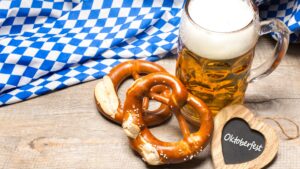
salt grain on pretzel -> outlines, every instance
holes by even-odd
[[[211,113],[203,101],[188,93],[186,89],[180,81],[171,75],[164,73],[153,73],[136,80],[128,91],[124,105],[124,113],[123,128],[129,139],[132,148],[139,153],[146,162],[151,165],[157,165],[174,163],[178,163],[190,160],[203,150],[209,141],[211,133],[213,129],[213,121]],[[183,134],[183,139],[177,142],[164,142],[152,135],[152,134],[145,124],[142,116],[143,112],[142,103],[142,98],[146,96],[150,96],[159,101],[167,105],[171,108],[177,119],[181,130]],[[195,108],[201,117],[201,121],[199,122],[201,125],[198,131],[194,133],[190,133],[188,126],[180,110],[180,109],[187,104]],[[161,84],[171,87],[171,96],[167,97],[155,94],[150,92],[152,87]]]
[[[120,99],[118,98],[117,91],[119,87],[127,78],[132,77],[136,80],[136,79],[140,78],[140,74],[147,74],[155,72],[166,72],[166,70],[157,64],[151,62],[139,60],[134,60],[121,63],[112,69],[109,74],[103,77],[96,86],[95,91],[95,98],[98,110],[106,117],[115,122],[121,124],[123,119],[123,109],[120,103]],[[143,106],[144,112],[143,116],[147,125],[152,126],[157,125],[165,121],[171,117],[171,113],[167,105],[162,104],[160,107],[155,110],[148,110],[149,102],[149,98],[146,97],[142,98],[143,102]],[[169,91],[167,87],[162,85],[152,87],[152,92],[158,95],[162,95],[166,96],[169,95]]]

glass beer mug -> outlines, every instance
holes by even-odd
[[[289,29],[279,20],[275,19],[259,22],[258,10],[251,0],[187,0],[182,16],[180,25],[178,45],[178,56],[176,68],[176,75],[183,83],[191,93],[204,101],[215,116],[220,109],[228,105],[243,103],[247,84],[270,74],[277,66],[285,54],[288,47],[289,39]],[[256,68],[250,71],[256,45],[259,37],[272,32],[278,40],[274,50],[273,56]],[[188,105],[183,108],[183,113],[186,118],[197,123],[200,117]]]

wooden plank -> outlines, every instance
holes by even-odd
[[[129,148],[127,139],[120,126],[110,123],[99,114],[96,109],[93,98],[93,91],[97,81],[94,81],[72,87],[20,103],[0,108],[0,168],[9,169],[14,168],[18,169],[37,168],[53,169],[58,168],[72,169],[85,168],[129,168],[133,169],[148,168],[212,168],[212,164],[210,156],[209,147],[196,159],[186,163],[176,165],[157,167],[149,167]],[[247,93],[247,106],[259,115],[277,115],[291,118],[300,124],[300,118],[299,114],[300,106],[300,45],[291,45],[288,54],[275,72],[268,77],[249,86]],[[277,159],[269,168],[300,168],[299,156],[300,154],[300,140],[286,141],[283,136],[279,133],[280,143]],[[180,136],[177,121],[173,118],[167,124],[151,129],[155,135],[167,141],[177,140]],[[273,42],[269,39],[263,38],[257,49],[258,61],[259,63],[270,53]],[[157,62],[173,73],[175,69],[175,57],[169,57]],[[293,131],[293,126],[288,123],[283,123],[289,133]],[[275,130],[279,132],[279,130],[271,120],[266,122],[273,126]],[[124,92],[128,83],[120,90]]]

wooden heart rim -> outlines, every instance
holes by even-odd
[[[230,169],[242,169],[249,168],[254,169],[263,167],[270,163],[277,153],[278,147],[279,141],[278,143],[278,138],[274,130],[270,126],[266,124],[260,119],[255,117],[253,113],[248,109],[244,106],[240,105],[234,105],[225,108],[220,111],[217,115],[214,120],[214,130],[212,139],[211,150],[212,158],[215,168]],[[246,121],[251,129],[260,132],[265,138],[265,146],[264,150],[261,155],[254,159],[250,161],[238,164],[225,164],[222,149],[222,144],[221,139],[223,128],[227,122],[234,118],[240,118]]]

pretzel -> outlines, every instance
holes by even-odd
[[[95,98],[98,111],[103,115],[114,122],[121,124],[123,120],[123,109],[120,103],[120,100],[117,95],[117,91],[119,87],[127,78],[132,77],[136,80],[142,76],[139,74],[147,74],[155,72],[166,72],[166,70],[157,64],[146,61],[138,60],[124,62],[118,65],[111,70],[109,74],[103,77],[96,86],[95,91]],[[161,104],[161,106],[155,110],[147,110],[149,105],[149,98],[143,97],[143,103],[144,117],[146,124],[150,126],[154,126],[160,124],[170,118],[172,114],[171,113],[167,105]],[[170,94],[167,87],[162,85],[154,86],[152,90],[157,94],[160,94],[166,96]]]
[[[144,161],[151,165],[157,165],[183,162],[191,159],[203,150],[204,147],[208,144],[213,128],[213,122],[212,115],[210,111],[203,101],[188,93],[186,89],[180,81],[171,75],[164,73],[152,73],[135,81],[131,88],[127,92],[126,99],[124,105],[124,117],[122,126],[130,141],[130,146],[142,156]],[[152,135],[152,134],[145,124],[142,115],[143,112],[141,99],[146,96],[149,96],[154,99],[168,105],[177,118],[181,131],[183,134],[183,139],[177,142],[164,142]],[[196,109],[201,116],[201,125],[198,131],[193,133],[190,133],[188,126],[179,109],[188,104]],[[172,93],[171,96],[167,97],[150,92],[152,87],[161,84],[166,85],[171,88]]]

